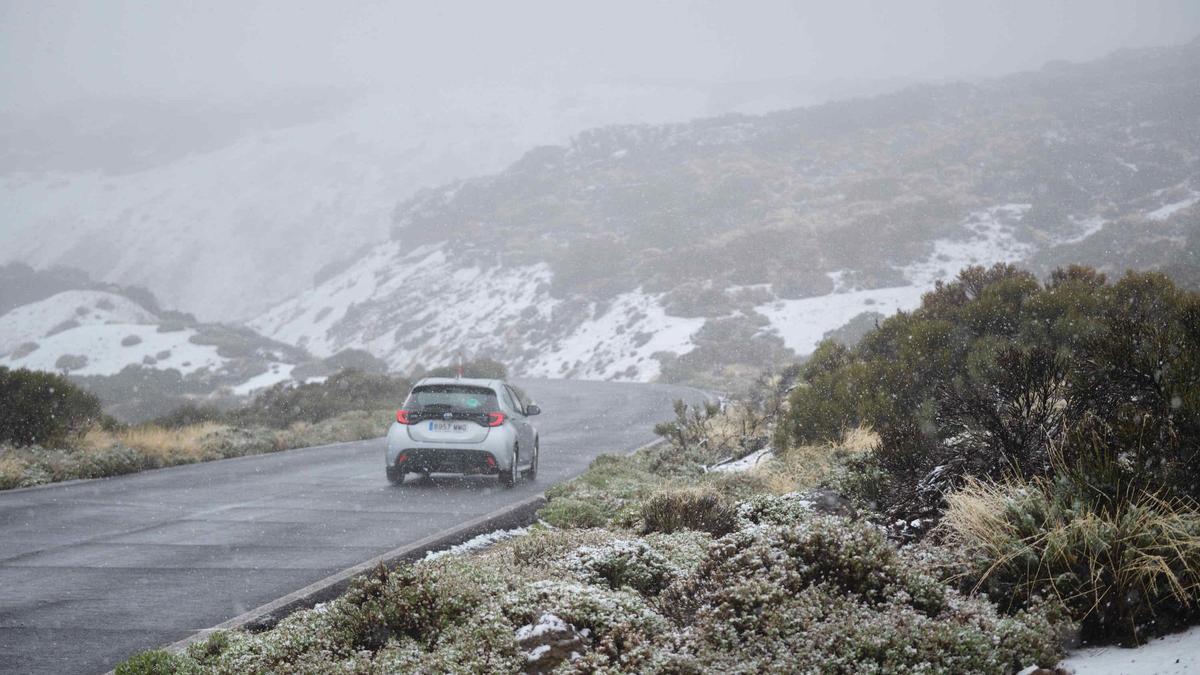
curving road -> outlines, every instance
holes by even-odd
[[[538,480],[504,491],[492,477],[440,478],[396,488],[386,482],[382,465],[383,439],[355,442],[164,469],[110,479],[77,482],[0,493],[0,673],[92,673],[106,671],[133,652],[175,642],[368,559],[539,493],[551,484],[578,474],[599,454],[628,451],[653,439],[652,425],[670,417],[673,399],[702,400],[702,393],[673,386],[542,380],[520,383],[546,411],[536,421],[543,441]]]

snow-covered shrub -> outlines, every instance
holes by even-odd
[[[1107,493],[1084,494],[1066,479],[1016,482],[1004,485],[972,481],[948,497],[948,509],[938,531],[949,546],[960,550],[959,572],[966,588],[980,588],[1004,607],[1025,607],[1039,597],[1053,597],[1062,602],[1080,623],[1084,641],[1116,641],[1135,644],[1200,618],[1200,513],[1192,501],[1166,499],[1147,493],[1121,500]]]
[[[559,528],[579,528],[584,529],[602,527],[608,523],[609,515],[602,507],[593,502],[571,497],[557,497],[550,500],[538,513],[539,518],[549,524]]]
[[[812,514],[814,502],[801,493],[788,493],[783,495],[756,495],[738,504],[736,514],[739,525],[743,527],[754,525],[792,525]]]
[[[734,506],[720,494],[713,490],[701,488],[684,488],[656,493],[642,504],[641,515],[645,532],[660,532],[669,533],[681,530],[695,530],[707,532],[715,536],[725,535],[737,528]]]
[[[1057,655],[1059,630],[1045,614],[1033,612],[1013,617],[1002,616],[986,600],[965,598],[930,575],[913,567],[874,527],[831,516],[805,515],[799,523],[788,527],[757,525],[717,540],[695,572],[669,586],[659,598],[662,608],[679,624],[689,626],[682,652],[694,654],[705,670],[715,672],[759,672],[777,670],[792,672],[1012,672],[1032,663],[1053,664]]]
[[[582,580],[593,585],[606,585],[614,589],[627,587],[647,596],[657,595],[670,582],[679,575],[679,571],[667,558],[643,541],[623,539],[596,546],[582,546],[571,552],[566,558],[566,567]]]
[[[658,634],[670,629],[670,623],[636,592],[625,589],[614,589],[604,585],[594,585],[576,581],[543,580],[524,585],[508,594],[503,600],[506,613],[518,625],[530,623],[544,612],[551,612],[580,629],[587,629],[591,635],[601,637],[617,629],[627,629],[648,635]]]

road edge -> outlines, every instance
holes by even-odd
[[[190,645],[203,640],[215,632],[239,629],[268,628],[290,613],[334,598],[342,594],[353,578],[370,570],[379,565],[391,565],[424,557],[425,553],[450,547],[487,532],[530,524],[539,507],[547,501],[543,491],[515,503],[482,515],[451,528],[389,551],[347,568],[212,627],[198,630],[187,637],[159,648],[180,653]],[[630,455],[665,442],[665,438],[659,438],[629,450]]]

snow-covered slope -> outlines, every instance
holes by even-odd
[[[422,246],[408,251],[401,242],[390,242],[310,292],[280,305],[250,325],[275,340],[299,346],[320,357],[346,349],[363,349],[386,360],[393,369],[403,372],[418,366],[442,365],[460,354],[485,354],[501,359],[515,372],[526,376],[650,380],[658,374],[659,363],[651,356],[658,351],[688,352],[691,337],[704,320],[668,316],[659,304],[659,297],[638,290],[622,294],[609,302],[567,301],[550,296],[551,273],[544,264],[524,266],[465,266],[451,260],[441,246]]]
[[[128,379],[122,387],[134,394],[138,378],[150,377],[173,383],[176,395],[203,396],[224,392],[244,396],[279,382],[289,381],[297,364],[307,364],[309,372],[322,369],[304,351],[269,341],[246,329],[195,322],[186,316],[159,310],[152,297],[147,296],[148,305],[115,289],[80,288],[54,293],[40,299],[21,304],[0,315],[0,366],[66,373],[87,383],[98,378]],[[135,373],[123,373],[130,365],[141,369]]]

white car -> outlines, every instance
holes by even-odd
[[[385,457],[387,478],[392,484],[402,485],[407,474],[416,473],[427,476],[433,473],[485,474],[498,475],[503,486],[512,487],[522,474],[533,480],[536,476],[539,456],[538,432],[528,419],[542,412],[521,390],[500,380],[453,378],[425,378],[415,384],[389,430]]]

